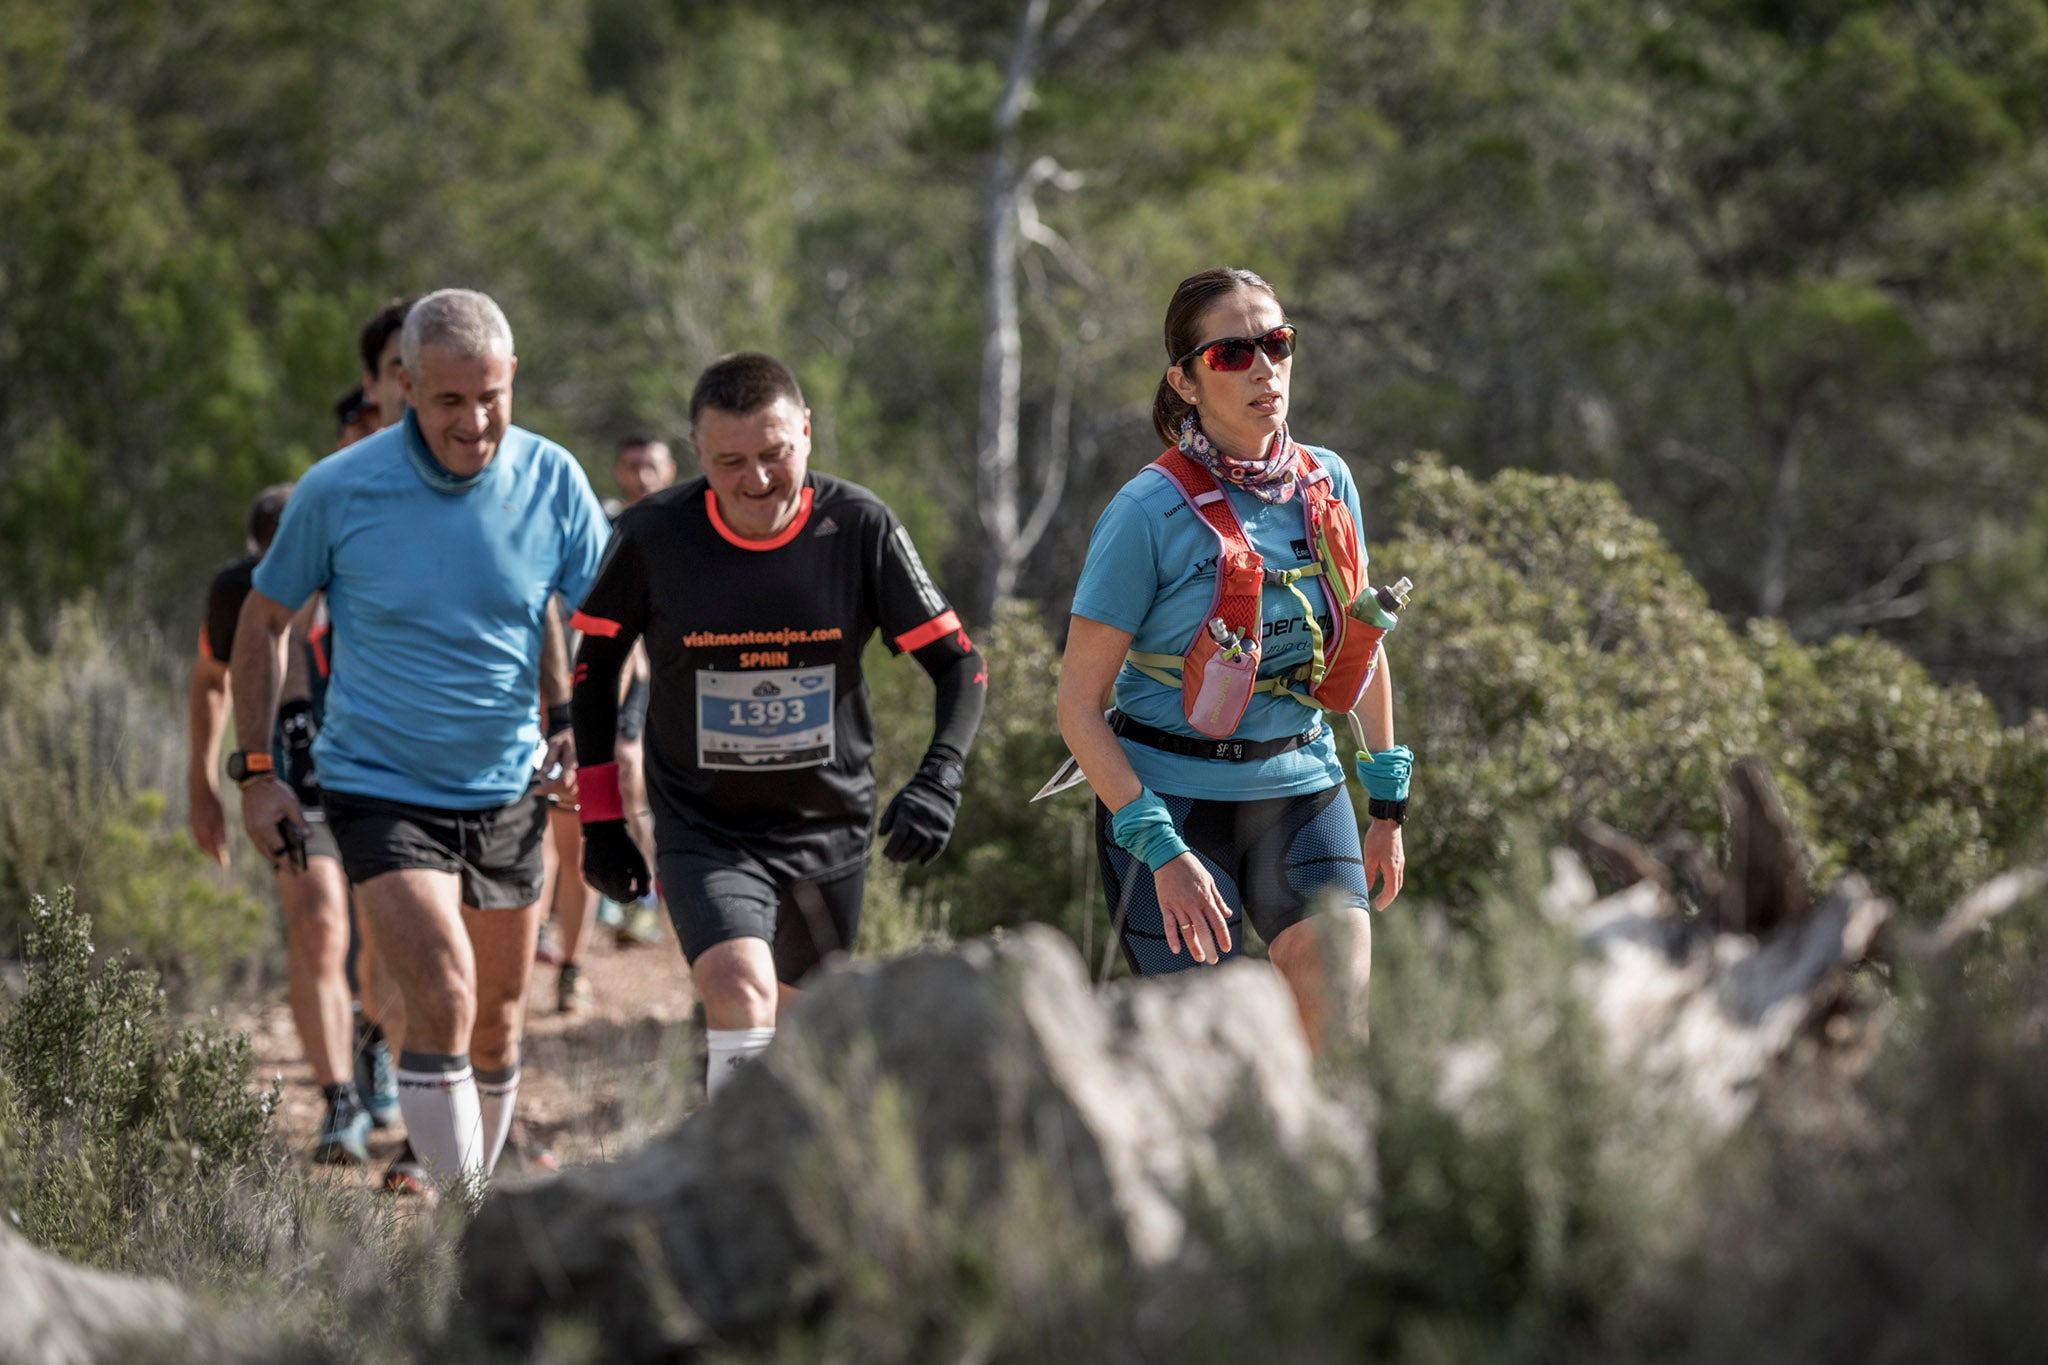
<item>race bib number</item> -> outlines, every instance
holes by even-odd
[[[812,767],[830,763],[834,756],[834,667],[828,664],[809,668],[736,672],[697,670],[699,768],[759,771]]]

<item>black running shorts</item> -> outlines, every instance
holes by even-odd
[[[852,949],[858,930],[866,869],[863,863],[814,880],[778,881],[746,854],[723,850],[660,854],[658,860],[660,887],[687,959],[693,963],[705,951],[719,943],[742,937],[760,938],[771,944],[778,981],[795,986],[831,952]]]
[[[1265,944],[1306,916],[1319,896],[1332,896],[1360,907],[1370,907],[1356,815],[1342,785],[1302,796],[1233,801],[1161,795],[1180,835],[1211,875],[1229,911],[1232,946],[1225,961],[1239,954],[1246,917]],[[1197,965],[1185,946],[1178,955],[1169,950],[1152,870],[1112,841],[1110,812],[1098,799],[1096,804],[1099,853],[1109,911],[1131,969],[1139,975],[1161,975]]]
[[[389,872],[420,868],[458,874],[463,905],[482,910],[520,908],[537,902],[542,888],[546,806],[534,788],[504,806],[478,811],[453,811],[325,790],[322,801],[350,883],[358,885]]]

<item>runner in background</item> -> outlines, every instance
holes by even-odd
[[[896,653],[911,653],[936,683],[934,737],[916,773],[881,817],[887,858],[928,864],[946,847],[961,797],[964,762],[984,706],[984,665],[890,509],[866,489],[810,470],[811,419],[793,374],[770,356],[749,353],[725,357],[700,376],[691,400],[691,441],[706,477],[649,496],[622,513],[603,568],[573,621],[581,631],[573,696],[586,881],[617,900],[634,900],[651,889],[647,863],[630,835],[616,762],[620,681],[635,643],[645,639],[652,669],[646,764],[662,888],[707,1018],[710,1093],[772,1040],[780,999],[828,954],[854,946],[874,828],[873,729],[861,667],[862,650],[878,629]]]
[[[655,844],[645,780],[644,736],[649,696],[649,668],[644,644],[636,644],[627,668],[619,719],[619,737],[616,751],[622,800],[633,841],[652,866]],[[675,483],[677,468],[668,444],[650,435],[637,433],[623,438],[616,447],[614,474],[624,506],[610,511],[615,525],[622,510]],[[615,939],[622,946],[651,946],[661,941],[658,892],[652,889],[638,901],[622,908],[623,922],[615,927]]]
[[[627,671],[626,691],[621,703],[617,755],[621,793],[629,828],[637,845],[652,864],[655,851],[653,823],[646,789],[644,735],[648,711],[650,669],[643,641],[635,645]],[[672,485],[678,472],[668,444],[649,435],[635,433],[617,444],[614,475],[626,508]],[[634,912],[650,921],[657,912],[654,892],[650,892],[629,915],[620,937],[646,943],[660,936],[651,923],[634,923]],[[614,525],[620,513],[612,512]]]
[[[403,1002],[395,984],[382,969],[364,921],[351,900],[351,960],[359,993],[354,1049],[356,1082],[379,1129],[394,1127],[400,1121],[394,1056],[405,1032]],[[405,317],[420,295],[410,294],[390,298],[363,326],[356,341],[363,373],[356,391],[363,396],[356,422],[339,433],[337,450],[403,419],[409,406],[402,374],[401,337]],[[323,593],[315,595],[294,627],[313,643],[313,658],[323,678],[332,659],[331,625]],[[387,1187],[400,1192],[421,1188],[418,1164],[408,1146],[387,1174]]]
[[[363,370],[361,385],[365,398],[376,407],[377,429],[399,424],[408,410],[408,399],[402,376],[401,336],[404,320],[421,295],[412,294],[395,297],[382,306],[363,327],[358,338],[358,349]]]
[[[285,776],[297,793],[305,814],[304,861],[278,860],[275,879],[285,918],[289,1004],[306,1058],[327,1105],[311,1159],[320,1164],[364,1165],[368,1160],[366,1139],[373,1120],[351,1076],[352,1008],[345,966],[349,941],[347,894],[337,847],[325,821],[311,764],[301,760],[312,723],[312,700],[301,696],[283,704],[272,745],[260,755],[263,765]],[[229,710],[229,670],[238,619],[258,563],[271,544],[292,487],[282,483],[262,490],[250,508],[246,554],[221,569],[212,582],[189,680],[188,783],[190,832],[200,850],[225,869],[230,860],[218,780],[220,749]]]
[[[658,893],[652,891],[624,908],[586,885],[580,875],[582,847],[581,825],[573,809],[557,803],[550,812],[550,902],[559,931],[551,944],[544,931],[541,957],[559,962],[556,1007],[564,1013],[590,1007],[594,996],[579,963],[586,932],[592,921],[610,924],[620,947],[653,946],[661,942]],[[653,851],[652,819],[647,807],[642,739],[647,713],[648,682],[645,649],[636,644],[627,671],[620,705],[617,756],[621,792],[634,842],[651,862]],[[676,465],[667,444],[654,436],[635,433],[617,442],[614,471],[621,498],[605,500],[605,510],[614,523],[625,508],[674,483]],[[560,713],[560,725],[568,724],[566,704]]]
[[[384,424],[375,401],[366,397],[362,384],[357,384],[334,405],[337,426],[336,449],[344,448],[379,429]]]
[[[405,1000],[406,1030],[397,1076],[410,1146],[436,1188],[465,1187],[489,1175],[510,1130],[519,1082],[519,1047],[537,925],[545,819],[534,774],[541,638],[551,593],[577,598],[593,578],[609,531],[585,476],[566,449],[509,423],[516,360],[509,325],[493,300],[471,290],[443,290],[421,299],[404,318],[401,349],[408,412],[399,423],[315,465],[302,480],[244,606],[233,670],[240,748],[229,773],[242,783],[244,827],[273,860],[304,816],[291,789],[254,769],[252,748],[275,707],[281,649],[294,610],[324,588],[335,623],[336,661],[317,750],[330,825],[361,908]],[[549,749],[571,790],[575,755],[565,735]]]
[[[557,964],[556,1011],[569,1014],[590,1007],[595,1000],[587,979],[581,975],[580,958],[586,932],[597,908],[598,894],[584,885],[580,876],[581,832],[574,801],[551,796],[547,802],[547,840],[544,850],[543,915],[536,952],[538,960]],[[558,623],[569,613],[558,600],[543,642],[542,693],[543,731],[551,739],[569,726],[568,684],[570,632]],[[551,684],[554,678],[562,679],[559,690]]]

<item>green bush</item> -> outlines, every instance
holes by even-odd
[[[1988,702],[1972,689],[1939,687],[1897,647],[1872,638],[1841,638],[1813,648],[1796,645],[1774,622],[1754,626],[1749,637],[1765,679],[1773,741],[1771,757],[1788,786],[1796,785],[1810,811],[1808,834],[1824,873],[1854,868],[1916,918],[1936,918],[1953,900],[2038,847],[2047,806],[2041,774],[2048,771],[2048,730],[2004,730]]]
[[[90,924],[66,889],[53,901],[37,898],[27,919],[27,989],[0,1024],[0,1194],[11,1218],[33,1242],[74,1259],[116,1268],[129,1268],[138,1225],[188,1224],[195,1212],[188,1190],[235,1182],[266,1156],[268,1125],[280,1092],[254,1093],[248,1088],[254,1059],[246,1037],[170,1027],[154,973],[116,961],[95,966]],[[178,1236],[206,1238],[207,1230],[184,1225]]]
[[[71,885],[106,950],[130,949],[174,985],[219,977],[272,941],[259,895],[267,896],[259,859],[240,857],[235,874],[222,874],[201,856],[184,829],[185,718],[165,671],[148,670],[115,646],[88,603],[66,608],[54,618],[49,649],[36,649],[16,620],[0,625],[0,771],[8,775],[0,809],[0,954],[14,949],[23,931],[20,908]]]
[[[1414,805],[1406,836],[1411,884],[1424,896],[1459,904],[1507,867],[1507,828],[1522,821],[1544,842],[1563,841],[1577,817],[1591,815],[1649,842],[1683,833],[1717,844],[1723,834],[1722,781],[1731,760],[1753,754],[1771,765],[1824,878],[1853,867],[1915,918],[1930,918],[1987,876],[2040,852],[2048,835],[2048,717],[2022,729],[2003,728],[1984,698],[1968,687],[1940,687],[1896,648],[1865,638],[1802,646],[1769,621],[1740,636],[1714,611],[1651,524],[1630,511],[1612,485],[1509,471],[1486,483],[1428,457],[1399,467],[1386,497],[1398,534],[1373,549],[1376,578],[1407,574],[1418,584],[1410,613],[1388,646],[1395,677],[1397,734],[1417,751]]]
[[[1410,610],[1387,646],[1395,685],[1397,735],[1417,752],[1412,814],[1405,837],[1412,885],[1425,896],[1461,900],[1507,867],[1507,829],[1518,821],[1553,840],[1578,816],[1590,815],[1643,837],[1686,830],[1711,840],[1719,831],[1721,778],[1732,759],[1757,751],[1763,738],[1764,700],[1756,666],[1650,523],[1632,513],[1610,484],[1507,472],[1486,483],[1428,457],[1399,465],[1384,495],[1398,532],[1372,549],[1375,579],[1409,576],[1417,583]]]

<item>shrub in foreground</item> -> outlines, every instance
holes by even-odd
[[[191,1200],[188,1191],[237,1181],[268,1154],[267,1134],[279,1092],[255,1093],[248,1088],[254,1060],[246,1037],[170,1026],[154,973],[118,962],[95,964],[89,925],[66,888],[53,901],[36,898],[27,918],[27,987],[0,1024],[0,1197],[11,1219],[31,1241],[73,1259],[114,1268],[132,1268],[138,1232],[155,1223],[190,1221],[196,1207],[222,1207]],[[178,1235],[206,1237],[206,1229],[186,1227]]]

